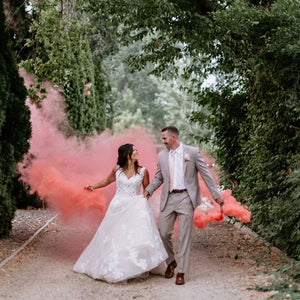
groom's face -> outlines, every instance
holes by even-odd
[[[161,133],[161,136],[163,144],[165,145],[167,149],[172,149],[172,144],[173,146],[174,142],[173,136],[167,131],[165,131]]]

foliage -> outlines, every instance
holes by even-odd
[[[0,6],[0,89],[1,96],[0,101],[0,237],[9,233],[11,226],[11,221],[14,216],[15,210],[15,201],[12,197],[12,181],[16,167],[16,163],[22,160],[24,154],[28,151],[29,147],[28,139],[31,137],[30,115],[28,107],[25,105],[26,91],[23,80],[18,73],[15,58],[13,55],[6,26],[3,8],[3,3]]]
[[[208,148],[207,144],[211,137],[212,133],[211,126],[207,124],[201,124],[191,121],[196,114],[201,115],[205,118],[209,118],[209,114],[207,110],[204,106],[198,106],[196,102],[192,101],[194,96],[188,91],[194,87],[191,84],[192,81],[190,77],[188,80],[183,77],[182,70],[184,66],[188,64],[188,61],[176,61],[176,67],[179,71],[178,75],[171,78],[164,79],[152,76],[153,80],[157,82],[160,92],[157,96],[160,101],[167,112],[164,116],[164,120],[166,124],[171,124],[177,127],[180,132],[180,140],[184,143],[199,146],[199,141],[202,148]],[[201,78],[196,78],[200,85],[203,81]],[[199,135],[203,138],[202,140],[198,139]]]
[[[141,109],[137,107],[137,102],[133,95],[132,91],[129,89],[127,89],[123,96],[123,98],[119,97],[117,98],[121,98],[119,103],[120,107],[115,110],[119,113],[115,116],[114,121],[113,128],[115,132],[119,132],[125,129],[135,127],[136,125],[140,125],[145,126],[145,121],[143,118]]]
[[[200,129],[198,124],[186,124],[186,120],[190,118],[191,110],[202,109],[190,100],[192,97],[186,90],[192,78],[184,79],[181,75],[183,74],[182,70],[186,64],[187,59],[184,61],[176,61],[175,68],[179,70],[178,76],[172,73],[166,73],[162,76],[158,77],[154,75],[150,75],[155,67],[153,63],[148,63],[142,70],[131,70],[126,62],[126,58],[132,54],[141,52],[143,47],[148,39],[139,42],[135,42],[128,46],[119,47],[118,52],[108,57],[104,61],[104,68],[110,71],[109,76],[111,85],[115,95],[114,108],[114,130],[119,131],[137,125],[144,125],[148,130],[153,132],[158,141],[160,141],[160,130],[167,124],[172,124],[177,126],[180,130],[180,135],[183,142],[195,144],[195,140],[194,135],[198,135],[200,130],[205,136],[209,136],[211,133],[207,127]],[[201,78],[197,78],[197,82],[201,82]],[[178,107],[181,108],[179,112]]]
[[[108,97],[110,96],[111,88],[106,77],[107,77],[104,72],[101,59],[97,57],[93,59],[94,63],[94,67],[95,73],[94,77],[95,79],[95,99],[97,103],[96,111],[94,112],[96,115],[96,121],[95,128],[97,132],[101,132],[108,128],[112,128],[112,124],[111,126],[113,116],[112,109],[110,106],[110,101]]]
[[[239,2],[230,9],[221,13],[219,17],[221,28],[232,30],[234,38],[245,42],[231,46],[234,41],[232,37],[224,41],[224,52],[234,48],[233,64],[243,81],[248,83],[244,87],[248,94],[248,102],[241,102],[246,110],[246,114],[239,124],[239,146],[233,157],[239,165],[234,168],[239,171],[238,184],[234,191],[239,198],[247,202],[253,214],[252,222],[255,230],[270,241],[294,257],[300,257],[299,245],[300,239],[300,214],[299,197],[292,196],[299,181],[299,175],[292,184],[291,177],[298,172],[299,160],[297,153],[299,149],[299,75],[299,45],[298,41],[300,16],[299,11],[299,2],[283,1],[278,1],[268,10],[255,7]],[[227,159],[226,147],[218,156],[220,162],[226,163]],[[231,65],[229,56],[221,61],[228,70]],[[226,138],[222,136],[219,140],[221,146]],[[242,39],[244,31],[248,33],[245,39]],[[226,34],[224,29],[220,32]],[[235,16],[236,22],[232,21]]]
[[[7,26],[9,30],[10,40],[12,44],[12,50],[16,57],[18,63],[23,59],[25,59],[32,53],[32,48],[25,46],[27,40],[30,36],[29,28],[33,18],[35,17],[35,11],[31,10],[28,14],[27,10],[30,5],[30,1],[26,0],[12,0],[8,1],[4,1],[6,18],[7,18]]]
[[[28,40],[27,46],[35,49],[33,56],[24,61],[22,65],[29,73],[34,74],[37,80],[37,85],[41,85],[44,80],[50,80],[52,83],[62,87],[67,107],[68,118],[72,127],[79,136],[92,133],[96,130],[100,133],[105,127],[105,119],[106,100],[104,91],[105,89],[105,81],[101,71],[101,64],[97,58],[93,59],[87,35],[89,31],[88,22],[79,9],[81,1],[67,2],[63,2],[54,0],[46,2],[38,2],[36,8],[38,17],[34,21],[31,26],[31,30],[33,38]]]
[[[199,111],[194,111],[192,114],[192,120],[204,126],[208,123],[214,130],[214,135],[206,137],[204,136],[198,136],[198,141],[204,141],[211,140],[215,155],[222,166],[223,172],[223,178],[221,178],[221,183],[226,186],[231,188],[239,182],[240,173],[243,162],[241,154],[241,140],[249,138],[248,137],[247,123],[245,122],[246,110],[244,103],[247,101],[247,94],[245,93],[234,94],[230,86],[221,88],[217,85],[217,91],[213,91],[208,88],[204,89],[196,98],[195,101],[201,106],[205,107],[210,113],[210,114]]]
[[[113,104],[115,116],[114,123],[114,130],[118,131],[136,125],[145,125],[149,131],[159,129],[163,126],[162,121],[166,112],[162,104],[157,97],[158,89],[158,83],[153,81],[149,76],[153,68],[152,64],[148,64],[143,70],[132,72],[129,67],[124,61],[127,56],[133,53],[139,52],[142,48],[143,42],[133,44],[129,47],[120,47],[117,53],[106,58],[103,63],[106,70],[110,70],[109,76],[111,86],[114,92],[115,100]]]
[[[300,262],[291,262],[280,267],[276,272],[274,278],[270,280],[270,284],[265,286],[256,286],[256,290],[267,292],[265,291],[277,291],[274,295],[267,299],[299,299],[300,291],[299,285],[300,281]]]
[[[13,182],[12,193],[11,191],[12,196],[15,201],[16,206],[18,209],[30,207],[37,207],[41,206],[41,201],[38,196],[37,193],[31,194],[30,193],[30,187],[20,180],[20,174],[16,174],[13,178]]]

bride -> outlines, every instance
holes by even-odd
[[[149,182],[149,175],[148,170],[144,167],[139,166],[138,161],[138,152],[134,145],[130,144],[126,144],[119,147],[117,164],[106,178],[96,184],[87,186],[88,190],[92,191],[95,189],[105,187],[116,180],[116,191],[115,195],[111,201],[105,216],[92,240],[76,262],[73,268],[74,272],[84,273],[95,279],[103,280],[107,282],[114,283],[137,277],[143,276],[143,274],[163,265],[165,260],[168,256],[165,250],[147,201],[140,193],[141,184],[145,190]]]

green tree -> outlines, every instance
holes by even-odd
[[[157,84],[160,91],[157,96],[160,101],[167,112],[164,116],[164,123],[176,126],[180,132],[180,140],[185,143],[190,145],[199,146],[199,136],[203,137],[203,139],[200,143],[202,148],[207,146],[206,140],[210,140],[212,132],[208,126],[198,124],[192,121],[192,116],[197,110],[197,113],[207,116],[208,112],[202,107],[197,105],[192,99],[192,95],[187,92],[187,90],[182,87],[187,87],[188,83],[179,77],[172,80],[164,80],[153,76],[153,79]]]
[[[119,119],[119,115],[123,115],[124,108],[131,112],[132,115],[136,114],[137,110],[141,111],[137,114],[140,115],[143,121],[140,120],[136,125],[140,125],[144,124],[149,130],[160,129],[164,124],[164,115],[167,113],[162,104],[157,97],[158,90],[158,82],[154,82],[149,75],[153,69],[153,65],[149,64],[142,70],[132,72],[132,71],[125,61],[126,57],[133,53],[141,51],[143,42],[135,43],[129,47],[120,47],[118,52],[111,56],[107,57],[104,61],[105,69],[109,71],[110,85],[116,93],[116,97],[114,103],[114,109],[116,117],[116,120]],[[128,89],[135,100],[135,107],[131,106],[129,110],[127,104],[125,95],[128,93]],[[133,120],[138,120],[135,118],[131,118],[130,124],[133,125]],[[116,126],[121,130],[120,124]]]
[[[22,66],[30,73],[35,75],[38,84],[35,88],[39,89],[43,81],[48,80],[62,87],[67,107],[67,115],[73,129],[78,136],[83,136],[86,134],[92,134],[96,131],[101,132],[106,126],[106,118],[105,113],[106,109],[105,86],[104,77],[102,73],[101,63],[97,57],[93,58],[87,35],[90,31],[89,23],[81,5],[83,1],[63,1],[51,0],[53,1],[41,2],[36,3],[37,18],[33,22],[30,29],[32,33],[33,38],[28,40],[27,46],[36,49],[32,57],[23,62]],[[35,98],[37,105],[41,104],[42,98]]]
[[[11,221],[14,216],[15,210],[15,201],[12,197],[13,179],[16,169],[17,162],[21,161],[24,154],[28,151],[29,147],[28,139],[31,137],[30,115],[29,108],[25,105],[26,93],[26,89],[22,78],[20,78],[16,64],[15,58],[13,55],[8,35],[2,3],[0,6],[0,89],[1,96],[0,115],[0,236],[8,234],[11,228]]]
[[[7,25],[9,29],[9,33],[13,51],[16,57],[17,62],[19,62],[23,59],[26,59],[31,53],[32,49],[26,46],[26,39],[30,38],[30,34],[29,29],[32,21],[35,17],[35,13],[34,9],[28,9],[33,6],[31,6],[30,1],[26,0],[11,0],[9,1],[5,1],[5,12],[7,20]]]
[[[145,120],[143,117],[141,109],[137,105],[137,101],[133,96],[133,92],[129,89],[127,89],[123,96],[124,97],[120,97],[120,101],[118,101],[119,106],[115,108],[116,113],[115,114],[113,126],[113,131],[117,132],[140,125],[148,128],[148,125],[152,125],[150,119],[147,125]]]

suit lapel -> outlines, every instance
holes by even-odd
[[[183,146],[183,156],[182,160],[183,158],[184,173],[186,175],[187,166],[187,162],[185,160],[185,154],[189,152],[186,151],[186,148],[184,144]]]
[[[164,158],[165,162],[164,162],[166,165],[167,173],[169,176],[169,152],[170,151],[166,150],[164,152]]]

